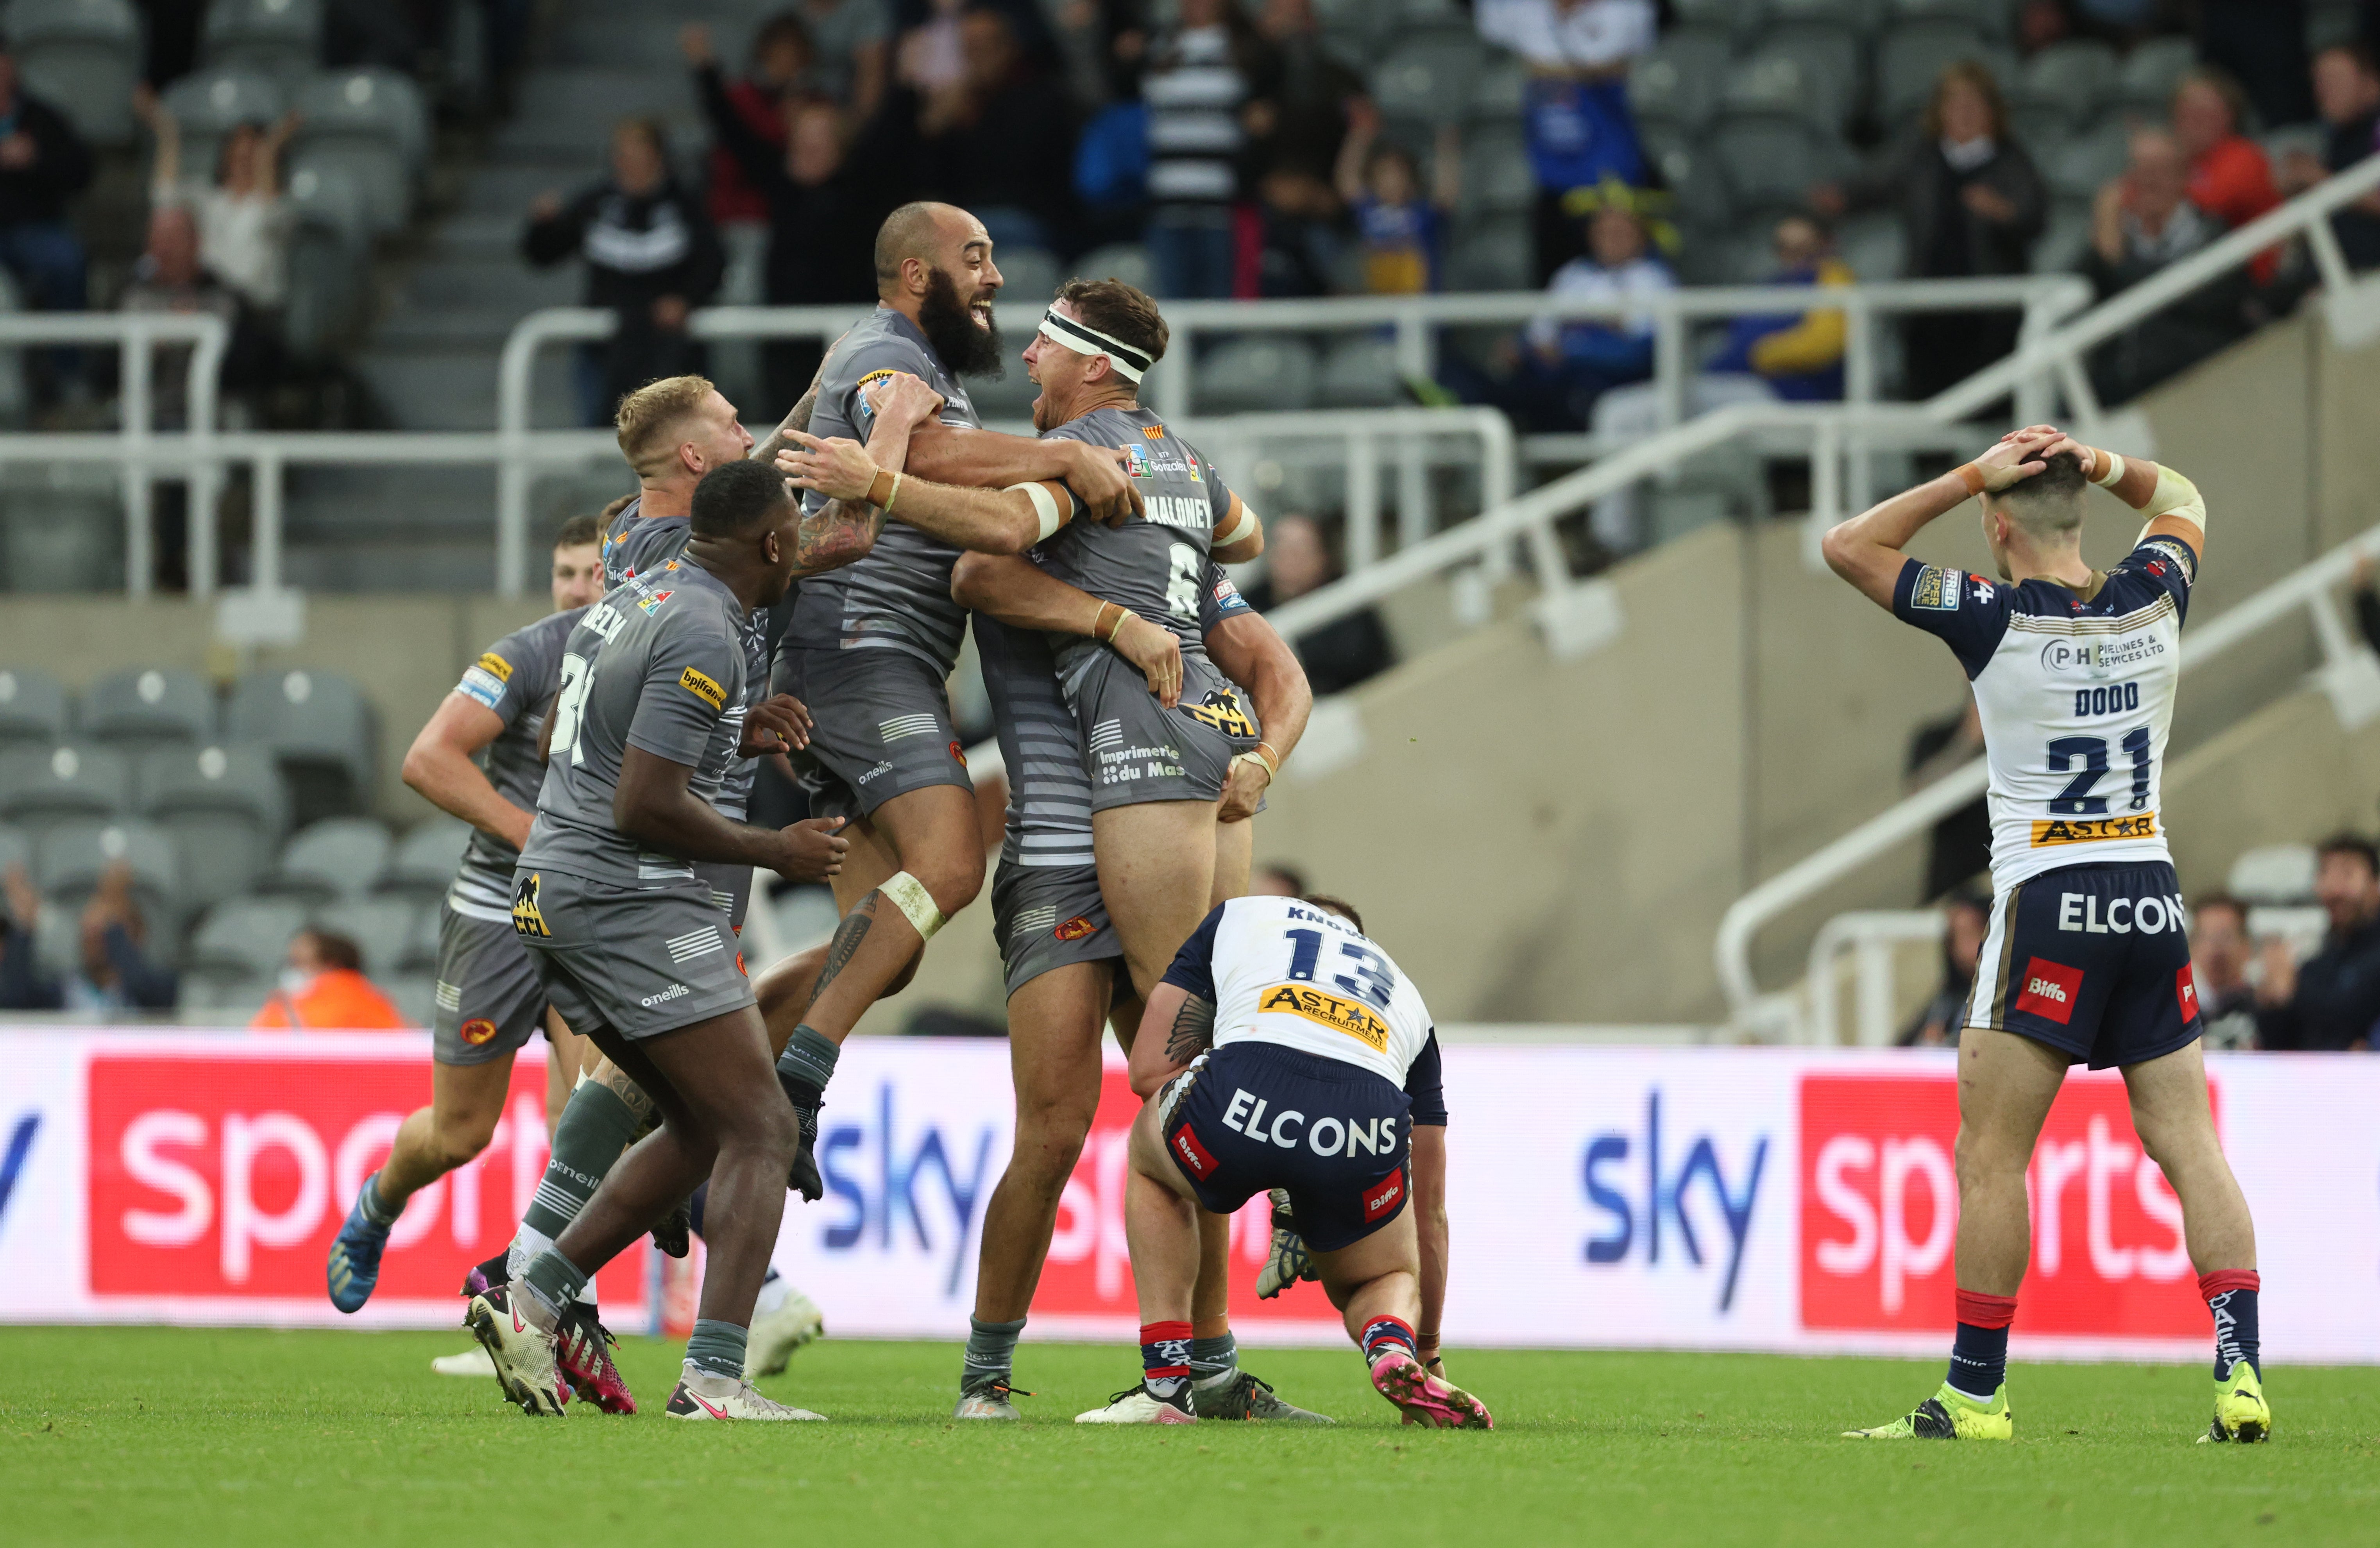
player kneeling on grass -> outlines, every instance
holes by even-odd
[[[1436,1338],[1445,1289],[1444,1123],[1438,1043],[1421,995],[1387,956],[1364,936],[1354,909],[1337,899],[1246,896],[1215,908],[1182,947],[1151,996],[1131,1054],[1133,1088],[1149,1099],[1132,1128],[1125,1213],[1129,1249],[1142,1315],[1143,1381],[1078,1423],[1192,1423],[1189,1313],[1201,1257],[1195,1205],[1227,1216],[1258,1192],[1286,1188],[1325,1289],[1363,1353],[1376,1388],[1411,1421],[1437,1427],[1493,1428],[1485,1406],[1443,1380]]]

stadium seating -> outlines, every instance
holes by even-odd
[[[117,672],[95,681],[83,694],[78,715],[78,732],[92,741],[149,745],[161,739],[204,740],[214,735],[217,707],[212,687],[192,671],[175,667],[148,667]]]
[[[396,971],[407,957],[419,907],[408,898],[383,896],[342,899],[317,910],[311,922],[324,930],[346,936],[357,943],[366,974],[378,979]]]
[[[0,20],[28,91],[60,110],[85,138],[110,148],[131,143],[134,134],[132,95],[141,67],[140,22],[128,0],[13,0]]]
[[[96,465],[55,464],[12,467],[0,492],[0,569],[14,589],[49,592],[81,592],[120,590],[125,582],[124,513],[121,475],[114,469]]]
[[[2313,847],[2296,843],[2251,847],[2234,860],[2226,883],[2230,894],[2252,905],[2293,906],[2313,900],[2318,859]]]
[[[385,69],[362,69],[316,75],[298,89],[295,104],[302,121],[290,160],[292,173],[336,168],[352,176],[362,193],[373,230],[383,233],[402,227],[411,212],[416,180],[429,147],[428,119],[418,87],[409,79]]]
[[[44,823],[77,817],[109,819],[126,807],[131,786],[128,761],[118,751],[86,745],[62,744],[53,748],[20,748],[0,752],[0,819],[19,823]]]
[[[321,904],[367,896],[375,888],[385,868],[392,846],[386,827],[375,820],[365,818],[331,818],[308,825],[291,837],[275,864],[261,881],[261,891],[296,895]]]
[[[88,899],[104,872],[120,861],[129,869],[134,896],[158,939],[169,941],[184,913],[174,835],[152,824],[133,820],[114,822],[72,822],[46,827],[37,837],[35,882],[52,903],[75,910]]]
[[[407,971],[433,972],[439,957],[442,909],[434,905],[417,909],[399,965]]]
[[[66,692],[55,677],[35,668],[0,669],[0,748],[27,742],[48,746],[62,738],[67,731]]]
[[[201,39],[207,63],[252,69],[291,85],[321,63],[324,13],[320,0],[212,0],[206,15]]]
[[[195,904],[212,903],[244,890],[261,874],[288,823],[288,797],[271,750],[252,745],[231,744],[160,750],[143,758],[139,770],[138,808],[142,815],[173,835],[179,847],[183,892]]]
[[[2022,134],[2034,138],[2054,126],[2070,132],[2088,123],[2116,91],[2119,66],[2114,51],[2105,43],[2090,40],[2070,40],[2049,45],[2026,62],[2017,79],[2002,84],[2012,119]]]
[[[1673,124],[1691,131],[1699,131],[1716,112],[1731,62],[1730,42],[1723,35],[1698,30],[1673,31],[1632,64],[1629,79],[1630,105],[1640,124]]]
[[[1197,367],[1198,401],[1202,409],[1209,413],[1304,409],[1313,403],[1318,365],[1315,347],[1304,338],[1282,335],[1260,335],[1231,341],[1216,347]]]
[[[23,867],[30,880],[33,860],[33,849],[30,838],[23,830],[13,826],[0,825],[0,875],[5,875],[11,867]]]
[[[297,823],[369,806],[373,773],[373,727],[370,709],[353,682],[334,673],[294,669],[252,671],[237,684],[224,722],[228,737],[262,744],[273,751],[289,784]]]
[[[215,904],[200,922],[183,957],[185,973],[217,979],[271,981],[285,962],[289,940],[307,923],[307,910],[301,903],[285,898],[240,897]]]
[[[395,847],[378,884],[382,893],[407,897],[419,902],[434,903],[443,896],[455,876],[473,831],[468,823],[441,814],[415,824]]]
[[[1073,266],[1072,274],[1086,278],[1116,278],[1145,291],[1154,285],[1154,267],[1147,249],[1139,243],[1113,243],[1095,249],[1080,257]]]
[[[1327,347],[1316,376],[1316,407],[1330,408],[1393,407],[1405,401],[1394,342],[1373,334],[1339,338]]]
[[[174,116],[181,140],[180,180],[187,185],[203,186],[212,182],[221,140],[241,124],[271,124],[287,109],[289,98],[283,86],[271,76],[241,64],[212,65],[176,81],[163,95],[163,104]]]
[[[1373,96],[1384,116],[1431,124],[1458,121],[1465,115],[1482,63],[1482,50],[1475,32],[1461,25],[1451,28],[1435,28],[1408,34],[1372,71]]]
[[[1469,218],[1527,212],[1534,202],[1536,186],[1521,131],[1514,126],[1489,122],[1465,136],[1463,152],[1462,195],[1464,212]]]
[[[373,237],[365,195],[351,170],[332,164],[301,168],[290,179],[285,195],[293,219],[287,258],[289,289],[281,324],[285,342],[300,359],[317,359],[330,354],[361,322],[367,298],[366,262]]]

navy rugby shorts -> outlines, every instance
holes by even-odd
[[[2002,889],[1995,897],[1963,1027],[2012,1031],[2060,1050],[2095,1069],[2140,1064],[2176,1051],[2203,1034],[2178,878],[2170,863],[2074,865],[2046,872]]]

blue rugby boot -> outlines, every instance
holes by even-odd
[[[380,1223],[370,1217],[363,1199],[372,1189],[377,1174],[367,1178],[331,1248],[326,1267],[328,1297],[336,1309],[350,1315],[364,1307],[376,1286],[381,1261],[394,1221]]]

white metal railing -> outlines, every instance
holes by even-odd
[[[1985,794],[1988,777],[1987,762],[1980,758],[1933,783],[1744,894],[1724,914],[1714,945],[1716,967],[1732,1018],[1741,1029],[1791,1036],[1799,1012],[1790,993],[1762,995],[1751,965],[1751,945],[1759,929],[1868,864],[1914,841],[1944,817]],[[2359,558],[2380,557],[2380,527],[2375,527],[2300,567],[2182,638],[2180,662],[2182,672],[2227,653],[2270,625],[2306,611],[2325,657],[2315,679],[2330,697],[2343,725],[2351,729],[2380,716],[2380,664],[2351,636],[2332,592],[2350,579]]]
[[[105,449],[74,459],[120,465],[126,518],[127,589],[134,597],[149,594],[154,556],[153,487],[160,461],[149,453],[167,444],[177,448],[166,462],[188,475],[193,520],[190,557],[194,575],[201,562],[212,578],[215,562],[212,545],[222,467],[207,451],[215,433],[220,370],[230,338],[230,325],[217,315],[153,312],[0,312],[0,347],[113,343],[119,357],[119,431],[95,438]],[[160,436],[155,426],[155,346],[185,346],[190,348],[183,387],[187,423],[180,435]],[[0,467],[28,458],[0,448]],[[0,445],[22,439],[0,436]]]
[[[1803,1041],[1827,1047],[1841,1042],[1838,958],[1848,950],[1852,959],[1856,1044],[1877,1048],[1892,1042],[1897,979],[1897,948],[1907,943],[1938,941],[1946,932],[1946,917],[1937,909],[1916,910],[1861,910],[1837,915],[1822,926],[1810,949],[1806,981],[1810,997],[1810,1014]]]

